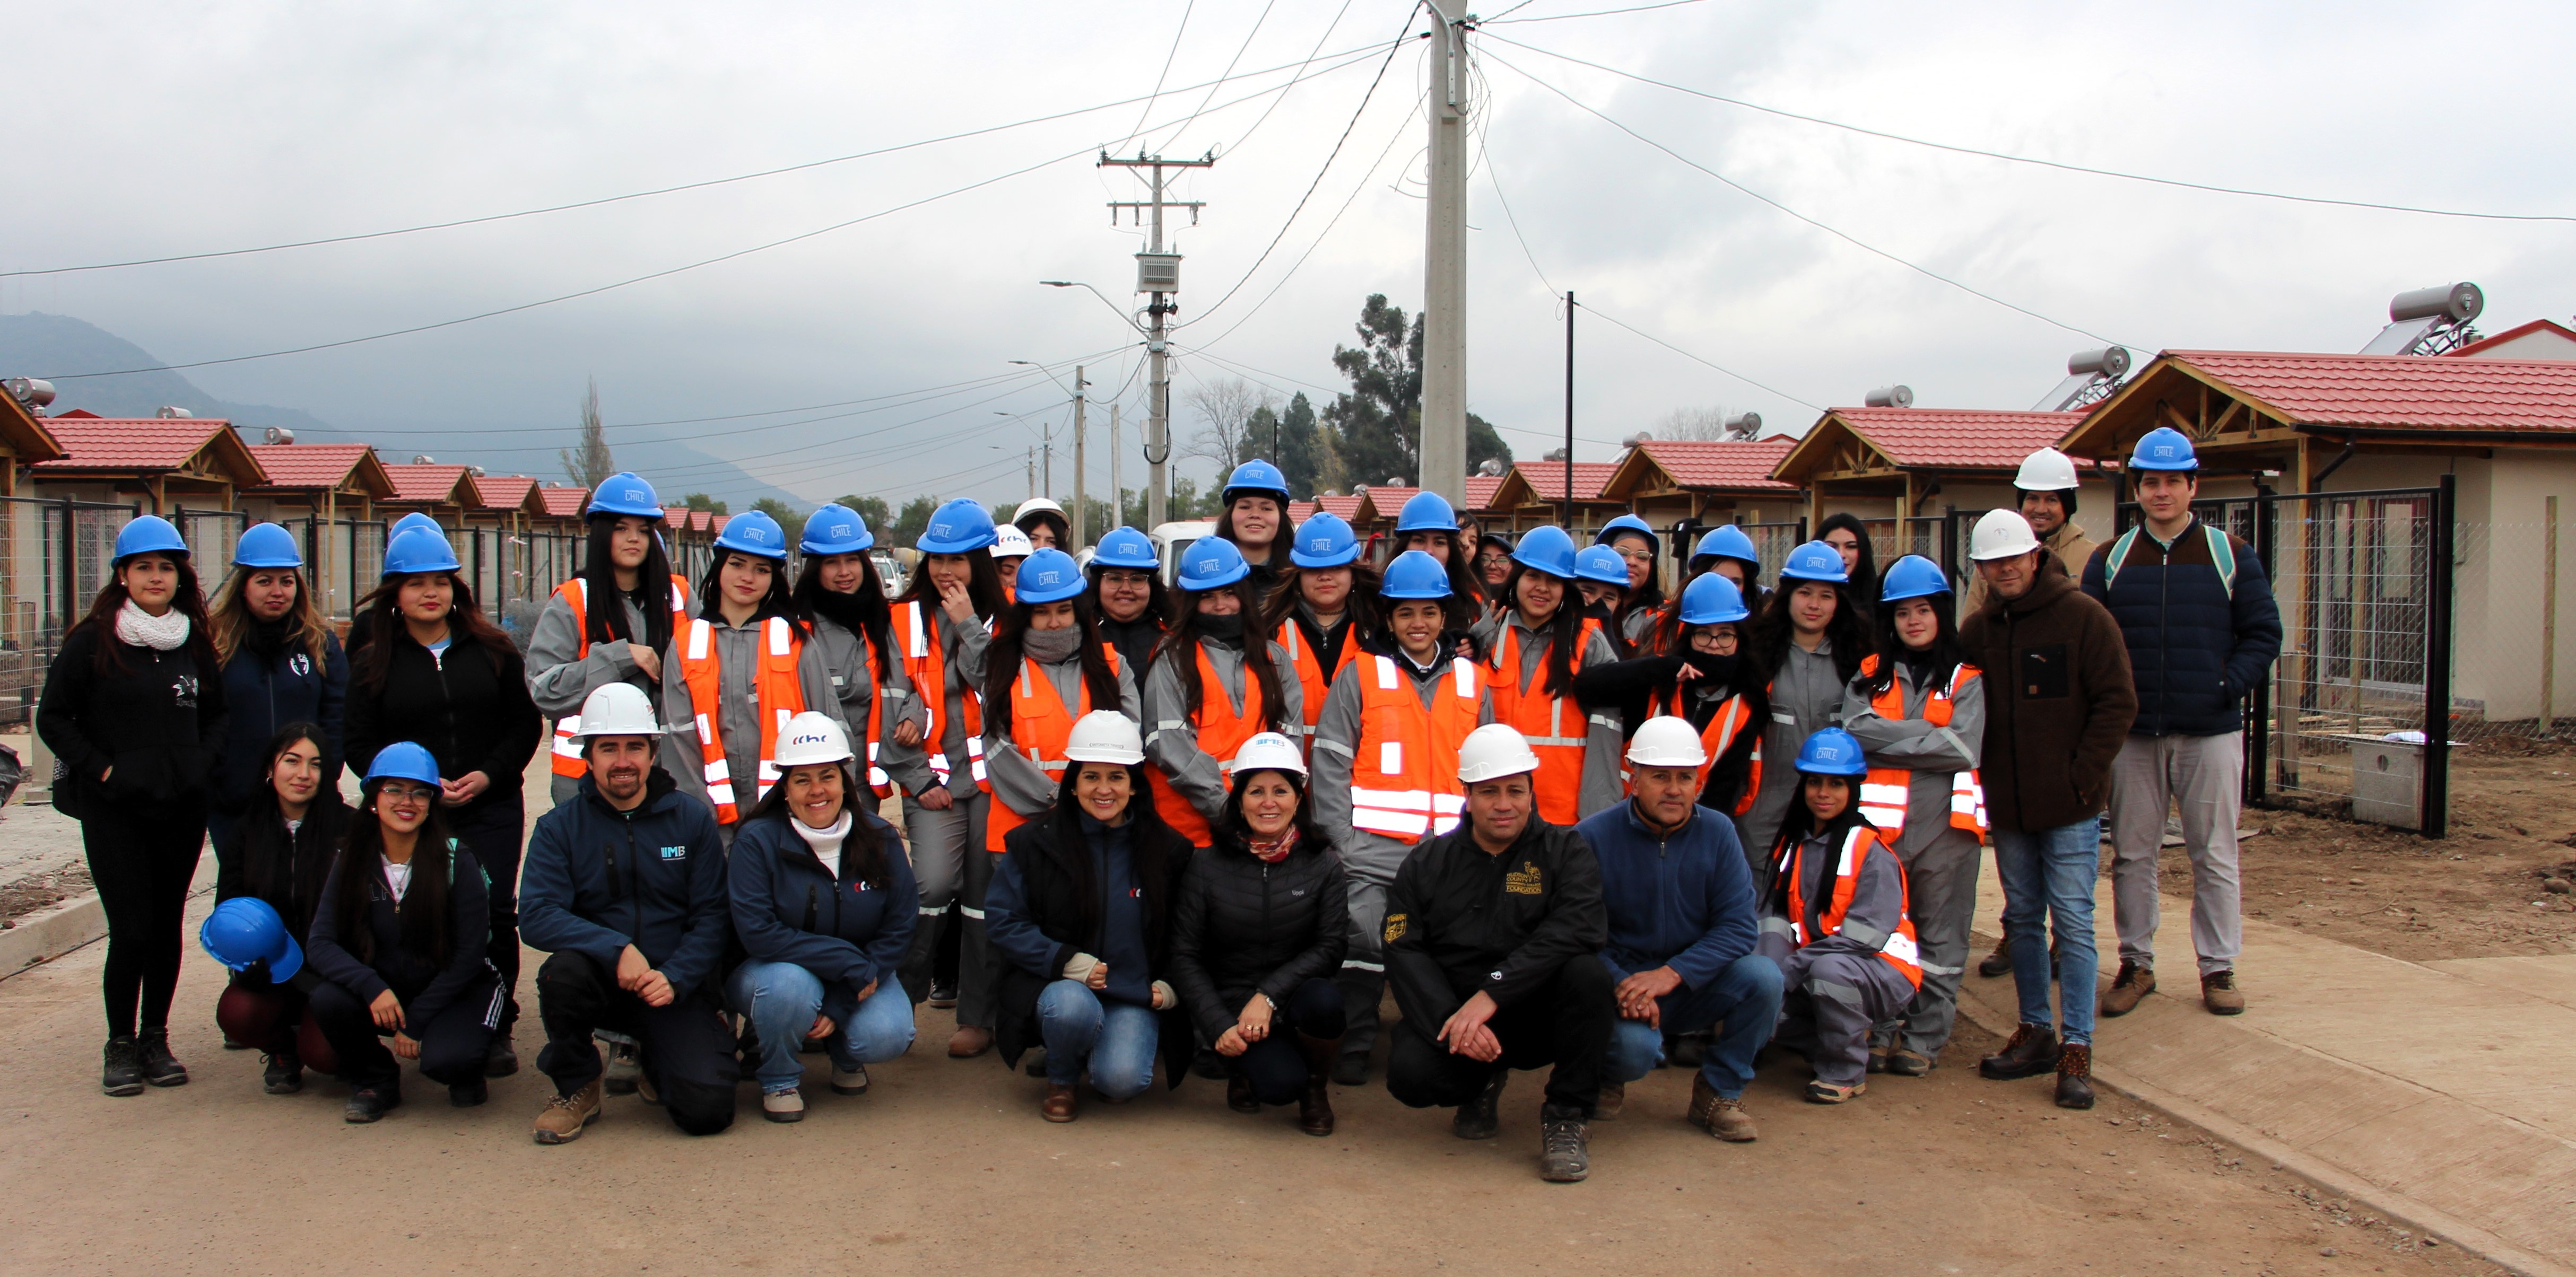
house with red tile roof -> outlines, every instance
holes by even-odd
[[[306,547],[308,577],[327,616],[345,617],[355,601],[373,589],[380,564],[382,530],[375,504],[393,495],[393,485],[374,449],[361,443],[253,444],[247,449],[266,475],[266,482],[239,494],[247,520],[277,522],[291,529]]]
[[[1794,442],[1784,436],[1765,440],[1642,440],[1622,456],[1602,488],[1602,497],[1641,517],[1665,535],[1666,562],[1662,566],[1668,590],[1680,579],[1701,530],[1724,523],[1758,524],[1755,537],[1794,546],[1805,497],[1796,487],[1771,476]]]
[[[2485,337],[2447,352],[2444,357],[2531,360],[2576,360],[2576,331],[2543,317]]]
[[[65,455],[64,449],[35,413],[8,393],[0,392],[0,461],[0,496],[16,495],[20,470],[37,462],[56,459]]]
[[[1947,534],[1955,511],[1977,512],[2018,503],[2011,481],[2028,454],[2056,444],[2084,414],[2075,412],[1998,411],[1903,407],[1831,408],[1786,452],[1771,477],[1804,491],[1807,527],[1813,530],[1827,515],[1850,512],[1867,523],[1881,565],[1907,553],[1923,554],[1961,571],[1965,552]],[[2079,515],[2098,510],[2093,527],[2104,525],[2114,493],[2107,477],[2079,486]]]
[[[1506,474],[1488,503],[1492,514],[1485,520],[1483,531],[1514,535],[1542,525],[1563,523],[1562,506],[1566,491],[1567,467],[1559,461],[1520,461]],[[1574,523],[1580,542],[1609,519],[1625,512],[1623,505],[1603,498],[1602,487],[1619,468],[1616,462],[1574,463],[1572,467]]]
[[[227,420],[198,418],[108,418],[77,411],[46,419],[44,425],[64,454],[34,463],[29,472],[40,496],[81,500],[138,503],[144,512],[168,515],[182,509],[233,511],[241,491],[262,486],[268,477]]]
[[[483,500],[468,466],[430,463],[414,463],[383,466],[394,488],[393,494],[379,503],[394,512],[388,517],[397,519],[400,514],[417,511],[430,514],[448,529],[462,527],[467,511],[480,509]]]

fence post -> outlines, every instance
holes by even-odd
[[[2252,700],[2248,715],[2251,727],[2247,735],[2243,803],[2258,807],[2268,806],[2272,721],[2273,680],[2279,664],[2277,657],[2273,666],[2251,691]],[[2254,551],[2262,564],[2267,582],[2278,580],[2274,572],[2274,541],[2273,520],[2276,514],[2273,495],[2258,488],[2252,526]]]
[[[74,623],[73,617],[78,605],[79,570],[78,565],[78,533],[74,500],[67,497],[62,499],[63,553],[63,605],[56,640],[58,644]]]
[[[2450,712],[2455,530],[2453,519],[2456,477],[2447,473],[2441,476],[2435,499],[2425,675],[2426,690],[2425,737],[2421,783],[2421,831],[2424,837],[2438,839],[2447,837],[2447,774]]]

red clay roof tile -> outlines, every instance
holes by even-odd
[[[2084,417],[2084,413],[1864,407],[1830,410],[1900,467],[2015,470],[2030,453],[2053,445]]]
[[[1651,440],[1642,443],[1642,451],[1684,488],[1741,489],[1764,491],[1794,491],[1794,486],[1770,477],[1796,441],[1785,436],[1751,441]]]
[[[334,487],[346,480],[371,451],[369,445],[358,443],[326,444],[254,445],[248,449],[266,473],[269,487],[320,489]]]
[[[2576,433],[2576,362],[2257,352],[2169,351],[2164,355],[2282,413],[2294,424],[2405,428],[2466,433],[2493,432]]]
[[[82,413],[45,418],[46,426],[66,451],[66,457],[35,463],[34,470],[41,472],[105,469],[130,470],[162,470],[179,468],[205,446],[216,431],[230,431],[229,422],[217,418],[105,418]]]
[[[439,464],[385,465],[385,471],[396,489],[392,500],[402,503],[446,503],[454,500],[454,493],[459,481],[469,471],[465,465]]]

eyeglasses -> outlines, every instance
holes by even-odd
[[[1618,550],[1620,557],[1627,562],[1642,564],[1651,564],[1655,557],[1652,551],[1640,549],[1634,550]]]
[[[1150,587],[1151,576],[1143,571],[1131,570],[1104,570],[1101,577],[1103,587],[1115,586],[1128,587]]]
[[[429,801],[436,796],[437,791],[416,785],[388,782],[379,789],[379,798],[386,800],[405,800],[421,802]]]

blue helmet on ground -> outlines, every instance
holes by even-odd
[[[1084,592],[1088,583],[1080,568],[1069,555],[1055,548],[1040,548],[1026,557],[1019,570],[1014,586],[1016,602],[1032,605],[1049,604],[1074,598]]]
[[[1355,532],[1347,521],[1329,511],[1319,511],[1297,527],[1292,540],[1290,559],[1297,567],[1322,569],[1348,565],[1356,561],[1359,547]]]
[[[383,747],[373,757],[364,779],[368,785],[387,779],[405,779],[432,786],[441,785],[438,765],[430,751],[418,743],[398,740]]]
[[[1660,537],[1645,520],[1633,514],[1619,516],[1609,521],[1596,533],[1595,544],[1608,545],[1621,535],[1631,533],[1642,536],[1647,540],[1650,551],[1660,555]]]
[[[1796,758],[1795,769],[1798,773],[1859,778],[1868,771],[1862,747],[1854,736],[1840,727],[1827,727],[1809,736],[1801,746]]]
[[[996,529],[989,510],[971,498],[957,498],[944,503],[936,509],[916,544],[920,551],[927,554],[963,554],[990,547],[996,539]]]
[[[1093,567],[1151,571],[1161,566],[1150,536],[1132,527],[1120,526],[1104,534],[1097,543],[1091,563]]]
[[[1626,562],[1616,551],[1607,546],[1598,544],[1582,548],[1575,557],[1575,575],[1577,579],[1615,586],[1625,589],[1630,583]]]
[[[1238,465],[1229,475],[1221,495],[1222,504],[1230,506],[1237,497],[1245,495],[1270,495],[1284,507],[1290,499],[1288,484],[1283,472],[1268,460],[1254,459]]]
[[[714,541],[715,548],[779,560],[785,560],[787,553],[785,534],[780,524],[765,511],[753,510],[730,518]]]
[[[1749,536],[1736,526],[1730,524],[1719,526],[1701,538],[1694,552],[1693,558],[1712,556],[1737,559],[1759,567],[1759,555]]]
[[[1554,525],[1543,525],[1522,535],[1511,556],[1513,561],[1529,569],[1546,573],[1563,580],[1573,580],[1576,575],[1576,550],[1570,536],[1561,528]],[[1624,586],[1626,578],[1623,565],[1621,582]]]
[[[860,552],[874,547],[875,539],[864,518],[855,511],[836,503],[828,503],[815,510],[805,523],[800,538],[800,550],[805,554],[828,555]]]
[[[452,547],[441,532],[427,528],[414,527],[392,536],[385,549],[381,576],[390,577],[424,573],[460,571],[461,565]]]
[[[118,532],[113,549],[113,559],[120,562],[130,556],[146,553],[169,553],[187,555],[188,548],[174,525],[168,520],[156,515],[141,515],[127,522]]]
[[[1395,531],[1398,535],[1419,531],[1457,532],[1457,521],[1454,509],[1448,501],[1438,493],[1425,490],[1408,499],[1401,508]]]
[[[2170,427],[2159,427],[2148,432],[2139,439],[2126,465],[2133,470],[2196,471],[2199,467],[2192,443],[2186,435]]]
[[[1239,548],[1232,542],[1219,537],[1209,536],[1192,541],[1181,554],[1175,582],[1179,588],[1194,591],[1207,591],[1231,586],[1249,576],[1250,568]]]
[[[1954,592],[1954,587],[1948,576],[1937,563],[1921,555],[1907,555],[1891,565],[1883,577],[1880,599],[1883,605],[1904,600]]]
[[[1446,568],[1438,561],[1423,551],[1405,551],[1394,558],[1386,568],[1379,592],[1380,597],[1392,600],[1434,600],[1451,598],[1452,592]]]
[[[392,524],[388,532],[389,539],[415,528],[425,528],[444,537],[446,530],[434,517],[422,512],[412,512],[401,517]]]
[[[1849,577],[1840,551],[1820,540],[1805,543],[1791,552],[1780,572],[1782,579],[1841,583],[1847,582]]]
[[[1751,616],[1740,590],[1732,580],[1712,571],[1695,578],[1684,587],[1679,618],[1685,624],[1701,625],[1740,622]]]
[[[591,493],[585,509],[585,517],[607,517],[633,516],[659,520],[665,517],[664,507],[650,484],[633,472],[620,472],[601,481]]]
[[[300,549],[291,531],[274,522],[263,522],[247,528],[236,541],[233,557],[233,567],[249,569],[303,568],[304,564]]]
[[[240,896],[218,903],[201,924],[199,942],[208,954],[233,972],[242,972],[255,963],[266,962],[271,982],[281,984],[298,974],[303,966],[303,952],[272,905],[256,896]]]

